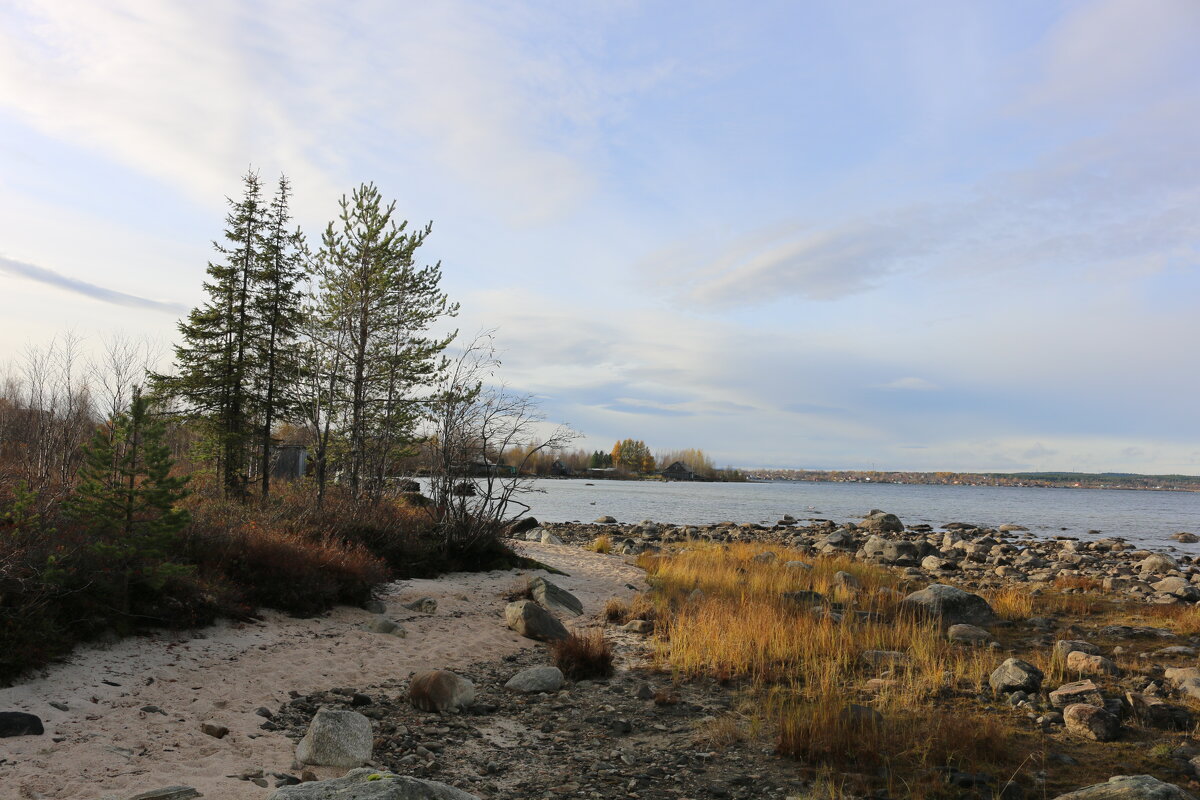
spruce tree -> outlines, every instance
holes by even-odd
[[[260,471],[261,493],[264,498],[270,494],[270,474],[273,426],[278,421],[296,417],[298,383],[302,370],[300,342],[302,320],[302,298],[300,286],[306,275],[304,239],[300,230],[289,230],[290,183],[281,175],[276,194],[269,208],[253,294],[253,348],[256,383],[255,400],[260,412]]]
[[[262,260],[262,241],[267,210],[263,203],[259,175],[249,171],[243,178],[243,197],[239,200],[230,199],[223,242],[212,243],[220,258],[209,263],[204,288],[209,298],[178,325],[183,342],[175,347],[176,377],[159,379],[162,386],[185,401],[192,415],[206,422],[216,447],[218,470],[226,496],[245,500],[249,481],[249,447],[253,434],[253,360],[257,354],[253,344],[253,293]]]
[[[185,498],[187,477],[171,477],[172,464],[162,422],[151,417],[148,399],[136,388],[129,409],[99,428],[85,451],[77,486],[65,505],[66,515],[85,526],[94,537],[94,552],[112,565],[116,591],[122,611],[128,612],[131,589],[140,585],[157,590],[166,578],[185,570],[170,560],[180,531],[189,521],[188,512],[177,505]]]

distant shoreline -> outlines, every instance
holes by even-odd
[[[788,470],[747,470],[743,471],[749,481],[766,483],[777,482],[855,483],[919,485],[1000,486],[1019,488],[1057,488],[1189,492],[1200,492],[1200,476],[1172,475],[1144,475],[1117,473],[970,473]]]

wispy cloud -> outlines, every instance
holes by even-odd
[[[181,304],[154,300],[110,289],[64,275],[49,269],[10,259],[0,256],[0,273],[33,281],[102,302],[132,308],[158,311],[175,315],[186,313],[187,307]]]
[[[909,376],[896,379],[886,383],[876,386],[875,388],[887,390],[912,391],[926,392],[940,390],[941,387],[934,383],[922,378]]]

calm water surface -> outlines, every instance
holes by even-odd
[[[1024,525],[1039,536],[1068,535],[1085,539],[1120,536],[1140,545],[1162,549],[1172,546],[1183,552],[1200,553],[1200,545],[1179,545],[1168,538],[1173,532],[1188,531],[1200,534],[1200,493],[1008,487],[788,482],[752,483],[673,483],[569,480],[537,480],[535,492],[521,498],[532,507],[531,514],[544,522],[591,521],[602,515],[611,515],[621,522],[639,522],[646,519],[667,523],[694,524],[724,521],[773,523],[786,513],[799,519],[820,518],[841,522],[860,519],[874,507],[897,514],[906,524],[926,523],[936,527],[957,521],[992,527],[1007,523]]]

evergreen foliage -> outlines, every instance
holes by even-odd
[[[243,194],[240,200],[230,198],[223,241],[213,243],[219,258],[209,264],[204,288],[209,298],[178,324],[182,342],[175,348],[177,376],[156,378],[160,388],[184,401],[188,413],[206,425],[211,453],[227,497],[245,500],[252,480],[259,478],[263,495],[268,495],[272,429],[276,422],[295,417],[295,389],[301,362],[298,338],[301,319],[300,285],[306,275],[303,238],[299,231],[288,231],[290,184],[282,176],[273,202],[265,203],[258,174],[249,171],[243,178]]]
[[[414,255],[431,231],[431,225],[410,232],[407,221],[395,220],[395,202],[385,206],[376,186],[366,183],[341,200],[339,221],[328,224],[318,257],[319,293],[316,303],[324,346],[321,361],[327,380],[321,382],[325,406],[325,432],[340,420],[344,440],[345,456],[344,473],[352,495],[377,495],[394,460],[408,453],[427,404],[418,390],[433,386],[446,366],[442,353],[455,335],[432,337],[427,331],[439,319],[456,315],[458,309],[440,289],[441,265],[415,267]],[[318,463],[318,476],[323,485],[326,466]],[[323,463],[329,452],[320,447],[317,456]]]
[[[167,578],[187,570],[169,560],[179,533],[189,521],[188,511],[178,506],[187,493],[185,487],[188,478],[170,476],[172,464],[162,422],[151,418],[148,399],[135,389],[128,413],[121,413],[97,430],[90,444],[85,449],[77,487],[64,508],[67,516],[85,526],[93,537],[92,550],[109,565],[121,608],[128,610],[131,590],[141,585],[157,590]]]

